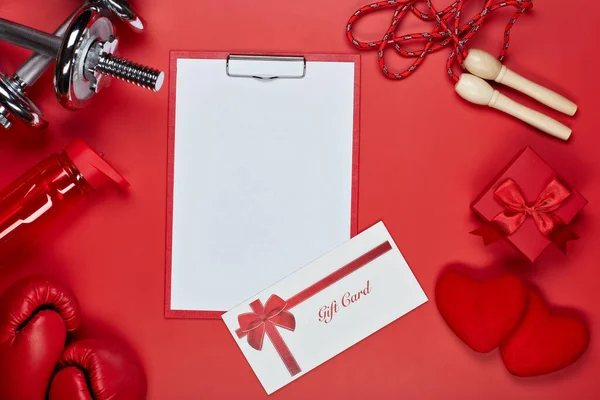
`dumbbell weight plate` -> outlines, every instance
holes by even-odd
[[[89,48],[98,40],[107,41],[115,35],[114,27],[109,18],[110,11],[96,5],[91,5],[81,9],[74,17],[64,37],[57,59],[54,82],[57,99],[65,107],[72,110],[83,108],[96,92],[92,87],[92,81],[86,77],[85,63]]]
[[[12,115],[21,119],[33,128],[42,129],[48,125],[41,112],[19,89],[14,87],[9,78],[4,74],[0,72],[0,109],[5,108]]]
[[[126,0],[101,0],[101,2],[104,6],[112,11],[119,19],[125,23],[132,29],[137,32],[142,32],[145,28],[145,23],[135,12]]]

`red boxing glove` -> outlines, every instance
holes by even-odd
[[[147,385],[145,375],[141,367],[121,346],[108,342],[90,339],[73,343],[66,348],[59,362],[56,373],[51,383],[48,400],[144,400],[146,396]]]
[[[67,333],[76,329],[80,321],[79,306],[74,296],[64,289],[41,276],[33,276],[17,282],[0,297],[0,400],[44,400],[55,367],[63,352]]]

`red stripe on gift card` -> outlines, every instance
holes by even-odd
[[[391,242],[387,241],[380,245],[336,271],[291,298],[287,302],[287,308],[288,310],[299,304],[354,272],[362,267],[378,258],[392,249]]]

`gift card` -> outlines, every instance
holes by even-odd
[[[268,394],[270,394],[298,378],[426,302],[427,298],[384,224],[380,222],[334,250],[309,264],[227,312],[222,317],[247,360]]]

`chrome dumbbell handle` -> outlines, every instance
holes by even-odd
[[[33,55],[29,57],[25,63],[15,72],[15,77],[18,77],[21,83],[21,88],[23,89],[34,84],[49,67],[54,59],[43,54],[34,53]]]
[[[20,81],[23,89],[27,86],[31,86],[38,80],[54,61],[55,57],[40,53],[35,53],[28,58],[25,62],[16,72],[13,78]],[[76,13],[73,13],[69,18],[65,20],[61,26],[54,32],[54,36],[62,38],[66,32],[72,19]]]
[[[61,45],[61,38],[55,36],[2,18],[0,18],[0,38],[5,41],[13,44],[33,51],[37,53],[41,53],[51,57],[55,57],[59,50]]]

